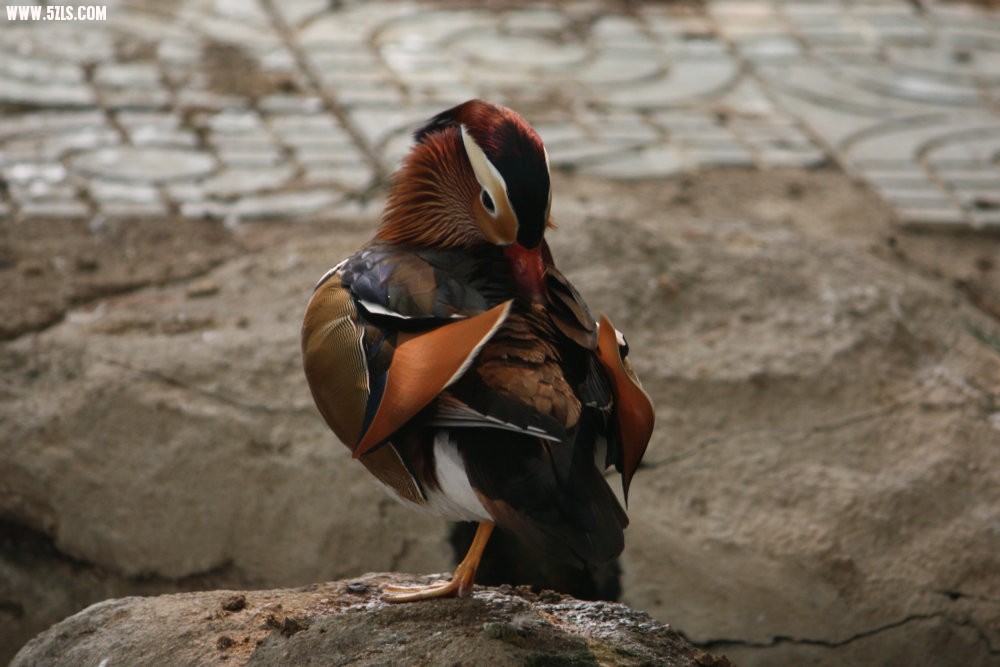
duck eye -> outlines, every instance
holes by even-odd
[[[483,189],[481,193],[481,200],[483,205],[490,214],[495,214],[495,205],[489,193],[484,189]]]

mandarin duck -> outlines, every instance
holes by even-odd
[[[371,242],[322,276],[308,304],[302,328],[303,367],[317,408],[331,429],[368,471],[405,505],[451,520],[480,522],[470,548],[449,582],[420,587],[386,587],[385,599],[395,602],[471,594],[477,566],[495,524],[511,532],[529,546],[577,566],[606,562],[622,552],[627,515],[602,474],[612,464],[621,475],[624,498],[653,431],[653,409],[628,360],[624,338],[603,315],[596,322],[576,289],[556,267],[543,235],[552,224],[549,161],[540,137],[520,115],[502,106],[472,100],[438,114],[414,133],[415,144],[393,177],[381,222]]]

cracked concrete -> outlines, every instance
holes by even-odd
[[[697,643],[699,647],[709,651],[724,653],[737,649],[753,661],[765,660],[770,664],[787,664],[805,659],[821,662],[830,659],[829,655],[835,651],[836,659],[845,664],[868,664],[871,659],[871,645],[879,639],[879,635],[890,634],[897,630],[907,630],[906,626],[918,625],[923,627],[908,630],[914,632],[933,633],[936,621],[952,627],[955,634],[970,634],[963,631],[968,630],[972,633],[972,643],[979,643],[983,647],[980,652],[987,664],[993,664],[1000,655],[1000,649],[992,644],[988,633],[976,624],[956,621],[945,613],[912,615],[875,628],[864,630],[844,639],[837,641],[777,636],[768,642],[756,643],[739,640],[716,639]],[[891,664],[965,664],[961,659],[957,660],[948,655],[947,647],[942,646],[938,653],[930,656],[918,649],[906,648],[892,656]]]

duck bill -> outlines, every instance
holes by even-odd
[[[532,302],[545,303],[545,291],[544,279],[546,270],[541,244],[533,249],[529,249],[517,243],[504,247],[504,253],[508,260],[517,288],[524,297]]]

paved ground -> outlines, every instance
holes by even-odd
[[[354,212],[405,151],[410,129],[422,118],[474,95],[504,102],[527,114],[546,140],[553,162],[561,168],[621,179],[665,176],[715,165],[757,167],[838,165],[867,182],[896,208],[900,224],[925,227],[1000,229],[1000,13],[961,3],[935,4],[898,0],[861,1],[777,0],[651,3],[509,3],[505,9],[482,10],[477,3],[331,2],[324,0],[176,0],[130,4],[106,2],[106,22],[17,21],[0,15],[0,212],[21,220],[81,217],[95,221],[174,216],[224,220]]]

